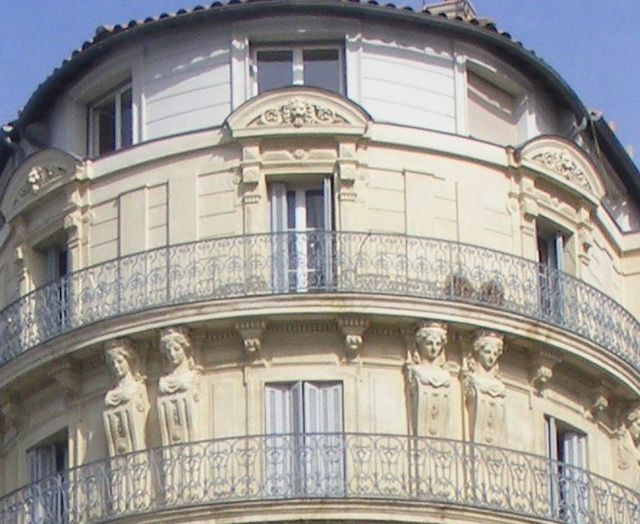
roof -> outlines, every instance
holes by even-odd
[[[28,101],[15,124],[24,127],[45,116],[52,100],[92,66],[93,62],[115,47],[141,35],[161,30],[168,27],[177,27],[205,20],[220,22],[251,16],[270,14],[302,12],[316,14],[332,14],[382,19],[389,23],[402,23],[420,27],[427,27],[434,32],[445,32],[463,39],[468,39],[489,49],[521,71],[527,71],[550,96],[570,108],[578,115],[589,118],[590,114],[569,85],[555,71],[532,52],[526,49],[507,32],[498,30],[492,20],[470,16],[463,17],[443,13],[433,14],[426,8],[417,12],[411,8],[379,3],[375,0],[229,0],[177,11],[115,25],[98,27],[92,39],[85,42],[44,81],[38,87]],[[616,148],[617,139],[603,126],[595,126],[596,132],[604,131],[607,135],[606,139],[612,146],[609,152],[615,156],[613,164],[624,168],[625,172],[621,174],[626,183],[631,185],[634,193],[640,195],[640,173],[622,146]],[[7,145],[0,141],[0,171],[12,153]]]

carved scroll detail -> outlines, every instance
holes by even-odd
[[[265,111],[249,125],[260,126],[292,126],[298,128],[306,126],[317,126],[348,123],[344,117],[336,113],[333,109],[305,101],[299,98],[294,98],[287,103],[276,108],[270,108]]]

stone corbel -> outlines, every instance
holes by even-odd
[[[259,320],[246,320],[235,324],[236,329],[243,339],[245,354],[250,358],[256,359],[261,357],[262,341],[262,337],[266,328],[266,322]]]
[[[11,396],[3,393],[0,397],[0,413],[2,416],[2,425],[3,433],[7,434],[11,431],[18,432],[21,425],[22,419],[22,412],[16,400]]]
[[[339,187],[338,196],[341,201],[353,201],[357,197],[354,191],[354,187],[357,177],[358,165],[356,145],[355,142],[339,143],[339,155],[335,165],[334,172],[339,183]]]
[[[602,380],[595,388],[590,400],[589,415],[595,420],[599,418],[608,408],[610,404],[611,391],[611,387],[606,381]]]
[[[369,321],[363,317],[355,316],[344,316],[338,318],[338,325],[344,337],[345,350],[348,358],[350,359],[358,356],[361,352],[363,344],[363,335],[369,325]]]
[[[553,376],[553,369],[562,359],[560,356],[556,355],[549,351],[545,350],[540,350],[533,356],[532,364],[531,382],[540,395],[546,387]]]
[[[588,264],[590,251],[594,243],[593,234],[593,227],[591,220],[590,214],[587,209],[582,208],[579,212],[579,221],[577,227],[578,249],[578,257],[583,263]]]
[[[537,217],[539,213],[539,208],[534,179],[523,177],[520,184],[520,193],[519,197],[524,220],[528,222],[534,221]]]
[[[77,396],[81,390],[81,378],[77,365],[69,359],[65,359],[55,363],[48,372],[48,376],[54,379],[57,384],[63,389],[68,399]]]

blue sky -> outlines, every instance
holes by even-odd
[[[640,68],[637,61],[640,48],[640,0],[471,0],[479,16],[493,18],[500,29],[505,30],[557,70],[568,82],[587,106],[602,111],[609,122],[614,122],[618,136],[623,144],[632,146],[636,163],[640,163]],[[0,0],[1,13],[0,20],[0,124],[12,120],[37,86],[77,48],[92,36],[99,25],[113,24],[197,5],[198,0]],[[421,6],[422,0],[400,1],[396,5]]]

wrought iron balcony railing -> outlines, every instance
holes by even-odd
[[[166,247],[124,257],[81,270],[32,292],[0,311],[0,365],[55,337],[95,322],[149,309],[179,304],[248,296],[329,292],[384,294],[479,304],[553,325],[581,336],[624,360],[640,372],[640,322],[613,299],[582,281],[536,262],[480,247],[440,240],[399,235],[341,232],[295,232],[228,237]]]
[[[400,500],[443,506],[486,509],[495,512],[571,524],[637,524],[640,520],[640,493],[585,470],[539,456],[458,441],[401,436],[340,433],[255,436],[215,440],[155,449],[91,463],[29,485],[0,499],[0,521],[4,524],[85,524],[105,522],[128,515],[143,515],[170,509],[241,502],[328,499],[389,500],[401,512]]]

